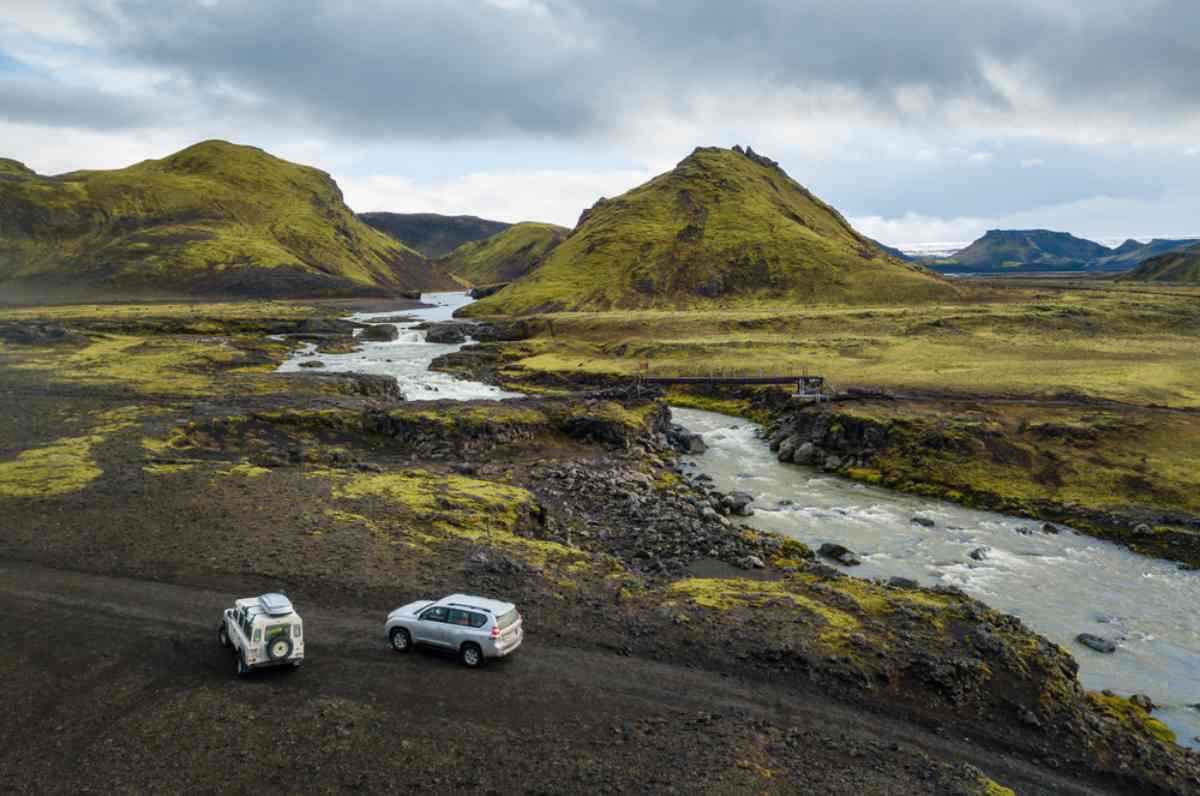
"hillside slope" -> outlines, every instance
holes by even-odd
[[[574,230],[531,274],[469,308],[471,315],[530,313],[553,310],[709,306],[760,302],[847,303],[923,301],[956,295],[957,288],[925,270],[893,259],[849,226],[843,217],[786,175],[773,161],[739,148],[698,148],[674,169],[616,198],[601,200],[585,212]]]
[[[1112,251],[1112,254],[1099,260],[1095,265],[1096,270],[1113,271],[1121,271],[1135,268],[1151,258],[1165,254],[1182,250],[1200,244],[1200,240],[1192,239],[1184,240],[1154,239],[1144,244],[1130,239]]]
[[[339,186],[323,171],[278,159],[256,148],[208,140],[160,160],[148,160],[123,169],[108,171],[80,171],[52,177],[40,176],[13,161],[0,161],[0,285],[9,294],[220,295],[269,296],[386,295],[402,290],[449,288],[449,278],[412,250],[360,222],[345,204]]]
[[[467,243],[457,248],[438,262],[447,272],[474,285],[488,285],[515,280],[532,270],[569,234],[570,230],[553,224],[534,222],[522,222],[484,240]]]
[[[1119,277],[1119,281],[1148,282],[1162,282],[1193,285],[1200,285],[1200,244],[1182,251],[1172,252],[1148,259],[1132,271]]]
[[[951,257],[927,260],[927,264],[941,271],[954,272],[995,272],[1027,267],[1048,270],[1083,270],[1089,263],[1114,252],[1103,245],[1065,233],[1046,230],[989,230],[985,235]]]
[[[405,214],[386,212],[367,212],[358,215],[362,221],[431,259],[443,257],[465,243],[484,239],[502,232],[513,225],[504,222],[494,221],[467,215],[449,216],[432,213]]]

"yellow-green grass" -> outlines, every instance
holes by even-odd
[[[667,308],[736,305],[783,298],[791,302],[884,303],[952,298],[960,292],[954,285],[920,268],[892,258],[859,234],[836,212],[781,171],[726,149],[700,148],[672,170],[616,198],[598,202],[575,229],[532,273],[467,309],[472,315],[542,313],[548,308],[601,310],[616,307]]]
[[[523,275],[541,261],[569,232],[566,228],[551,224],[534,222],[522,222],[484,240],[468,242],[456,248],[439,262],[451,275],[468,285],[487,285],[510,281]]]
[[[707,312],[642,310],[551,314],[538,318],[536,340],[522,342],[524,356],[506,365],[510,371],[583,372],[619,375],[792,374],[806,372],[825,376],[836,388],[869,387],[900,391],[929,391],[1047,398],[1066,392],[1136,403],[1200,407],[1200,300],[1183,295],[1082,289],[1048,294],[1020,291],[1001,301],[904,307],[828,307],[799,310],[785,305]]]
[[[0,321],[26,322],[31,321],[58,323],[67,325],[97,321],[135,321],[160,320],[205,322],[216,323],[212,328],[213,332],[220,331],[219,320],[238,321],[293,318],[297,319],[334,313],[333,311],[315,304],[291,301],[270,301],[248,300],[225,302],[178,302],[90,304],[69,304],[10,308],[0,307]]]
[[[1143,505],[1200,515],[1200,491],[1197,487],[1200,464],[1200,415],[1185,413],[1132,413],[1088,408],[1000,404],[948,407],[940,403],[851,403],[837,409],[838,417],[876,422],[890,428],[891,441],[867,468],[848,473],[859,480],[896,485],[917,491],[936,484],[940,495],[962,501],[974,494],[999,496],[1016,510],[1035,501],[1050,501],[1108,511]]]
[[[259,149],[208,140],[160,160],[149,160],[114,171],[80,171],[49,178],[22,171],[0,182],[0,208],[13,213],[0,248],[0,279],[48,279],[74,285],[93,282],[184,291],[190,280],[211,290],[233,274],[262,270],[288,269],[308,277],[310,285],[399,286],[402,272],[414,288],[442,284],[420,255],[360,221],[344,204],[337,184],[323,171],[277,159]],[[289,291],[285,282],[267,280],[253,288],[261,294]]]
[[[1124,698],[1093,691],[1087,694],[1089,703],[1092,708],[1103,715],[1118,722],[1140,734],[1149,736],[1167,743],[1174,743],[1177,737],[1166,725],[1153,717],[1141,707]]]
[[[129,407],[96,414],[97,422],[83,434],[55,439],[48,444],[23,451],[13,459],[0,462],[0,497],[30,498],[51,497],[83,489],[102,475],[103,471],[95,459],[94,449],[117,432],[137,425],[138,418],[150,411],[139,407]]]

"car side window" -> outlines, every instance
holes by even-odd
[[[474,628],[479,628],[486,624],[487,620],[486,616],[482,614],[473,612],[469,614],[469,625]]]
[[[458,609],[449,609],[446,622],[454,625],[465,626],[470,626],[470,617],[468,612]]]
[[[447,608],[439,606],[426,610],[421,616],[422,620],[430,621],[445,622],[447,614]]]

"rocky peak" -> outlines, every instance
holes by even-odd
[[[733,145],[732,150],[737,153],[744,156],[754,162],[767,167],[775,168],[779,168],[778,162],[755,152],[751,146],[747,145],[744,150],[740,145]]]

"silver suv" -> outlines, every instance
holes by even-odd
[[[513,603],[455,593],[438,601],[419,600],[396,609],[387,616],[385,633],[395,651],[407,652],[415,645],[423,645],[455,652],[463,664],[469,667],[477,667],[487,659],[506,656],[516,650],[523,640],[522,618]]]

